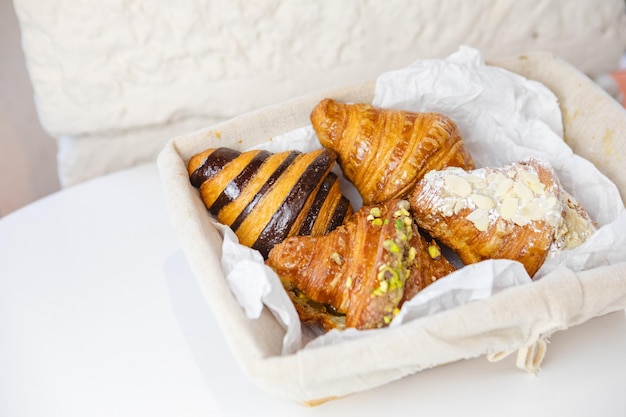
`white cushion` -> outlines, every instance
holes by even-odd
[[[143,0],[117,0],[94,2],[75,0],[14,0],[22,31],[24,49],[42,123],[50,134],[59,140],[59,174],[62,185],[67,186],[101,174],[152,159],[171,136],[312,91],[373,79],[382,72],[403,67],[418,58],[446,56],[463,44],[479,48],[486,59],[539,50],[552,52],[592,76],[615,69],[626,46],[626,17],[624,0],[557,0],[533,2],[514,0],[421,0],[375,0],[367,3],[320,0],[312,2],[224,0],[182,0],[174,3]]]

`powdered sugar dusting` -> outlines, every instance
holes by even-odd
[[[438,193],[434,209],[444,216],[456,215],[465,209],[470,209],[469,213],[464,216],[483,232],[496,223],[498,219],[524,226],[537,222],[546,222],[557,230],[563,222],[564,205],[560,197],[560,185],[554,171],[546,161],[532,159],[527,161],[494,168],[489,167],[468,171],[453,167],[442,170],[429,172],[424,178],[424,194]]]

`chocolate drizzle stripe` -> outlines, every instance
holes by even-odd
[[[271,218],[262,231],[256,241],[252,246],[255,249],[259,250],[265,259],[273,246],[287,237],[298,215],[312,191],[316,188],[319,183],[318,179],[330,169],[335,159],[333,154],[324,150],[309,164]]]
[[[262,197],[268,192],[280,176],[293,162],[300,152],[296,151],[293,151],[286,155],[285,159],[281,163],[269,177],[251,201],[246,206],[237,217],[230,226],[235,233],[241,224],[253,210]]]
[[[217,215],[223,207],[237,199],[242,191],[258,171],[263,163],[267,160],[271,153],[267,151],[259,151],[240,172],[236,177],[231,180],[214,202],[211,207],[211,212],[215,215]]]
[[[329,222],[327,227],[326,232],[327,233],[333,230],[339,226],[344,223],[345,218],[349,215],[352,207],[350,201],[346,197],[342,196],[337,205]]]
[[[331,188],[327,198],[320,210],[320,214],[312,227],[311,235],[323,235],[333,230],[338,226],[344,223],[347,218],[354,213],[351,203],[342,193],[342,190],[338,178]]]
[[[207,180],[211,178],[223,168],[228,163],[240,155],[240,152],[229,148],[217,148],[207,156],[205,160],[190,176],[190,182],[194,187],[198,188]]]
[[[310,235],[314,224],[320,213],[322,207],[328,196],[333,184],[338,179],[334,173],[329,173],[322,183],[316,194],[303,222],[298,232],[299,235]]]

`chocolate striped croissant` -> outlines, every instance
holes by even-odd
[[[341,167],[346,178],[354,184],[366,205],[378,203],[394,198],[404,198],[417,182],[430,170],[453,166],[469,169],[474,168],[473,160],[464,147],[463,141],[454,122],[444,115],[437,113],[416,113],[407,111],[377,108],[367,104],[342,104],[330,99],[324,99],[312,111],[310,118],[319,140],[323,146],[336,152],[338,156],[338,163]]]
[[[192,185],[198,188],[203,202],[220,223],[227,225],[235,232],[241,244],[259,250],[265,259],[275,244],[292,235],[319,235],[327,233],[344,222],[353,212],[351,204],[343,195],[336,175],[330,171],[336,160],[335,152],[323,149],[306,153],[291,151],[276,153],[260,150],[241,152],[227,148],[211,148],[193,156],[188,163],[188,171]]]

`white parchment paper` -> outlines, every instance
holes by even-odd
[[[457,124],[466,146],[478,166],[499,166],[533,156],[548,160],[554,166],[565,189],[577,199],[601,227],[588,241],[574,250],[566,251],[547,261],[534,278],[538,279],[559,266],[577,271],[626,260],[626,212],[616,186],[589,162],[573,153],[563,140],[562,118],[556,96],[541,84],[500,68],[486,65],[478,50],[463,47],[446,59],[420,60],[403,69],[382,74],[377,80],[373,106],[418,111],[436,111],[451,117]],[[352,329],[344,331],[331,331],[310,341],[304,334],[294,307],[275,273],[265,265],[259,253],[237,243],[236,236],[227,227],[219,226],[224,238],[222,265],[231,289],[249,318],[257,318],[264,306],[270,309],[286,330],[283,346],[283,355],[297,350],[364,336],[386,329],[360,331]],[[399,315],[391,322],[394,326],[475,300],[482,299],[508,287],[531,284],[531,280],[520,263],[504,260],[490,260],[467,266],[434,283],[404,304]],[[294,149],[306,152],[321,147],[311,126],[307,126],[284,134],[256,147],[275,152]],[[360,205],[360,197],[347,181],[342,180],[343,191],[357,209]]]

